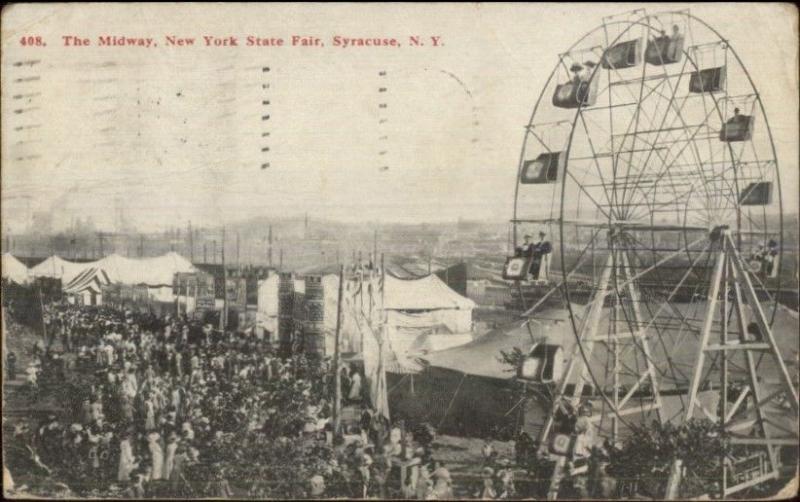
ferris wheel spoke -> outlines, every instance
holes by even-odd
[[[668,77],[663,80],[670,88],[671,94],[667,96],[655,90],[661,98],[667,100],[667,106],[664,112],[660,123],[656,131],[656,136],[653,141],[654,148],[658,144],[658,140],[662,132],[666,132],[671,136],[674,131],[679,131],[685,134],[689,128],[683,119],[681,112],[687,101],[685,98],[679,107],[675,105],[675,99],[677,95],[677,91],[680,85],[688,59],[686,58],[681,69],[678,80],[674,86],[672,86]],[[670,111],[674,111],[675,117],[670,124],[665,128],[665,123],[668,117]],[[649,152],[642,165],[648,166],[654,150]],[[668,150],[664,155],[658,154],[659,158],[661,159],[662,163],[666,162],[666,156],[670,152]],[[681,123],[680,127],[675,127],[675,122],[680,117]],[[640,174],[642,175],[647,171],[643,169]],[[680,139],[674,139],[675,142]]]
[[[694,177],[688,173],[681,174],[681,178],[695,178],[692,182],[685,181],[676,185],[673,183],[668,187],[673,189],[677,186],[689,186],[681,192],[674,190],[668,194],[674,198],[664,201],[660,201],[653,204],[649,209],[651,211],[658,211],[673,204],[689,197],[694,191],[698,184],[703,185],[719,179],[724,179],[725,174],[736,169],[732,166],[728,166],[718,173],[709,178],[701,180],[696,179],[696,173]]]
[[[667,110],[666,109],[656,130],[656,136],[652,141],[654,149],[663,130],[670,108],[676,97],[678,88],[682,79],[687,60],[685,59],[682,67],[680,71],[680,75],[675,86],[671,86],[668,74],[661,82],[671,87],[671,94],[668,99]],[[642,164],[642,166],[648,166],[650,158],[655,150],[651,150]],[[652,92],[657,93],[663,98],[666,97],[658,91],[658,87],[655,87]],[[639,179],[643,176],[647,169],[641,169]],[[657,155],[662,156],[659,152]]]
[[[703,159],[696,144],[696,136],[705,126],[708,116],[706,116],[702,122],[693,126],[694,132],[684,142],[683,146],[667,165],[666,160],[662,160],[663,167],[661,171],[670,181],[674,186],[674,179],[672,169],[676,162],[682,159],[686,161],[684,155],[688,147],[691,146],[689,149],[694,161],[694,172],[704,178],[702,185],[707,197],[710,197],[706,175],[703,165],[710,159]],[[690,128],[680,113],[680,111],[676,111],[676,118],[679,118],[684,129],[684,133],[688,133]],[[682,139],[678,138],[673,141],[673,146],[681,144]],[[667,151],[663,158],[666,159],[671,151]],[[658,183],[654,183],[654,187],[658,187]],[[660,182],[661,176],[659,173],[658,179]],[[648,192],[645,196],[650,196]]]
[[[613,214],[613,208],[611,199],[609,195],[605,180],[602,174],[602,170],[599,163],[596,151],[583,114],[579,112],[579,116],[591,151],[593,159],[593,164],[597,172],[598,179],[600,180],[606,200],[609,205],[611,214]]]
[[[595,200],[594,198],[575,177],[569,170],[566,174],[567,174],[579,188],[587,197],[594,205],[597,210],[602,214],[604,218],[611,220],[613,219],[608,212],[604,210],[602,205]]]
[[[640,332],[646,337],[647,330],[651,327],[653,327],[660,342],[666,353],[666,347],[663,339],[663,335],[659,325],[653,322],[649,322],[646,326],[649,328],[644,328]],[[633,258],[639,259],[641,262],[641,259],[635,249],[634,247],[629,250],[633,253]],[[650,302],[646,300],[642,301],[648,310],[648,313],[652,314],[650,307]],[[640,345],[639,350],[645,351],[645,347]],[[667,370],[662,370],[662,376],[665,376]],[[632,342],[637,343],[636,338]],[[657,363],[652,363],[657,367],[658,367]],[[677,377],[676,376],[673,371],[673,377]],[[669,360],[666,362],[669,367]],[[665,329],[669,329],[668,325]],[[660,283],[660,278],[658,278]],[[656,319],[651,319],[653,321]],[[642,352],[645,353],[646,355],[646,352]],[[658,270],[660,269],[655,269]]]
[[[653,123],[653,118],[648,116],[644,111],[645,109],[644,105],[649,96],[653,94],[653,90],[644,96],[645,83],[645,79],[647,72],[648,64],[642,64],[642,75],[639,87],[638,104],[634,115],[635,119],[631,152],[628,159],[628,166],[625,172],[626,178],[630,176],[634,152],[637,144],[639,127],[642,115],[646,115],[646,119]],[[622,189],[621,200],[624,205],[628,186],[626,183]],[[645,40],[649,40],[650,28],[649,23],[647,26],[647,32],[645,36]],[[646,169],[646,164],[641,167],[642,171]],[[629,210],[625,208],[624,210],[626,214]],[[626,219],[628,215],[624,214]]]
[[[678,160],[681,154],[689,145],[693,143],[694,138],[701,129],[697,128],[690,138],[686,141],[679,152],[669,164],[664,165],[656,175],[656,181],[648,191],[642,195],[646,197],[651,195],[653,189],[657,186],[657,182],[667,176],[671,168]],[[703,177],[706,177],[704,172],[701,168],[698,173]],[[707,191],[707,187],[704,182],[702,185],[706,191],[706,195],[710,196]],[[707,114],[704,118],[704,120],[708,120],[710,114]]]
[[[682,325],[689,327],[694,328],[676,306],[672,304],[672,300],[688,278],[696,271],[697,262],[702,256],[706,256],[706,263],[703,269],[707,269],[708,261],[711,255],[709,252],[711,243],[707,243],[701,251],[697,252],[695,257],[692,261],[681,279],[669,294],[655,316],[652,320],[654,322],[663,311],[663,307],[669,306],[680,319]],[[658,274],[657,279],[660,283],[667,284],[660,275],[660,268],[656,268],[655,271]],[[652,323],[649,323],[647,328],[648,330]],[[688,252],[690,250],[684,249]],[[642,243],[637,240],[637,242]]]

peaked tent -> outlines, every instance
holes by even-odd
[[[529,423],[538,423],[546,407],[536,399],[527,399],[524,384],[515,379],[515,369],[502,361],[501,351],[509,352],[516,348],[527,354],[534,344],[542,341],[561,344],[567,354],[575,344],[567,309],[553,308],[538,312],[530,330],[519,322],[496,329],[470,342],[460,346],[416,356],[425,369],[413,375],[390,374],[389,400],[394,419],[410,418],[431,423],[443,433],[473,437],[487,437],[513,438],[524,422],[528,431],[532,429]]]
[[[25,265],[12,255],[9,253],[4,253],[2,256],[2,277],[20,285],[27,283],[29,279],[29,270]]]
[[[399,279],[387,273],[385,288],[385,309],[390,310],[471,310],[476,306],[473,301],[459,294],[446,285],[440,278],[433,274],[417,279]]]
[[[45,277],[60,278],[63,284],[69,284],[78,276],[90,269],[104,270],[108,278],[113,283],[120,283],[130,285],[146,285],[151,288],[172,287],[174,274],[178,272],[195,272],[195,267],[187,259],[176,253],[171,252],[164,255],[156,257],[136,259],[129,258],[114,254],[93,262],[79,263],[65,260],[55,255],[48,258],[31,269],[31,273],[36,277]]]
[[[71,298],[80,297],[83,305],[95,305],[102,304],[102,287],[111,283],[107,273],[103,270],[95,267],[89,267],[79,274],[63,287],[63,292],[71,296]]]
[[[457,293],[434,274],[414,279],[401,279],[386,273],[384,289],[384,306],[388,339],[393,352],[401,360],[407,358],[422,347],[428,347],[434,350],[451,347],[471,341],[472,325],[472,312],[475,306],[473,301]]]
[[[82,263],[67,261],[55,255],[49,257],[42,262],[30,269],[31,275],[35,277],[45,277],[57,279],[61,279],[63,284],[69,283],[73,279],[87,268],[94,266],[95,262]]]
[[[74,294],[81,293],[85,291],[90,291],[96,294],[101,293],[101,286],[105,286],[111,283],[107,273],[103,270],[95,267],[90,267],[85,270],[66,285],[63,288],[64,292]]]
[[[510,352],[516,347],[526,354],[536,342],[546,341],[550,344],[559,344],[566,354],[570,353],[575,341],[568,311],[563,308],[552,308],[540,312],[535,316],[536,323],[531,323],[530,331],[526,326],[518,325],[512,328],[498,328],[465,345],[424,355],[424,359],[432,366],[444,368],[462,373],[488,378],[507,379],[515,376],[510,367],[501,361],[501,352]]]
[[[174,252],[170,252],[157,257],[133,259],[114,254],[108,256],[90,265],[107,271],[112,282],[134,285],[146,285],[151,288],[162,287],[172,287],[175,273],[186,273],[195,272],[196,270],[189,260]]]

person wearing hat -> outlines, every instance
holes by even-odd
[[[124,498],[137,499],[141,499],[145,498],[146,494],[145,486],[144,486],[146,475],[146,471],[142,468],[137,468],[131,472],[130,479],[131,477],[130,483],[124,494]]]
[[[166,452],[163,468],[163,478],[170,481],[175,465],[175,459],[179,445],[177,433],[174,430],[169,433],[167,441]]]
[[[531,241],[533,237],[529,234],[525,234],[523,238],[523,244],[516,249],[516,255],[519,257],[532,258],[535,249],[533,244]]]
[[[325,482],[324,477],[318,474],[314,474],[309,480],[309,494],[310,498],[315,499],[319,499],[323,497],[325,493]]]
[[[156,432],[152,432],[147,436],[148,448],[150,455],[150,460],[152,464],[151,480],[158,480],[162,478],[164,471],[164,457],[163,450],[160,443],[160,434]]]
[[[452,479],[449,471],[442,462],[435,461],[433,475],[434,481],[433,494],[437,500],[450,500],[454,498],[454,495],[452,489]]]
[[[514,498],[516,494],[514,483],[514,478],[513,471],[511,468],[511,464],[509,460],[504,458],[498,462],[501,467],[497,473],[497,477],[500,483],[501,489],[499,498],[504,499]]]
[[[431,474],[427,465],[423,464],[419,466],[419,473],[417,480],[415,491],[417,500],[428,500],[432,490],[432,485]]]
[[[16,355],[12,350],[7,353],[5,364],[7,379],[10,381],[16,379],[16,365],[17,359]]]
[[[483,477],[482,485],[476,496],[483,500],[492,500],[496,498],[497,494],[494,487],[494,479],[493,481],[494,471],[492,468],[487,466],[483,468],[481,476]]]
[[[484,464],[485,465],[489,466],[493,464],[497,454],[490,440],[485,440],[481,450],[483,458]]]
[[[121,482],[129,481],[131,475],[137,466],[136,464],[131,442],[131,435],[130,430],[126,429],[122,431],[120,437],[119,452],[119,458],[117,480]]]
[[[581,73],[584,68],[581,64],[576,62],[571,65],[570,70],[573,74],[572,83],[577,88],[582,83],[583,79]]]

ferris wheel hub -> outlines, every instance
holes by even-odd
[[[720,240],[726,234],[730,233],[729,225],[725,224],[724,225],[720,225],[713,227],[710,233],[710,240],[715,242]]]

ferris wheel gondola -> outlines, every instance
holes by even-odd
[[[516,282],[526,315],[535,318],[538,302],[525,305],[522,286],[537,283],[527,267],[536,263],[537,248],[528,254],[520,238],[538,231],[550,236],[548,295],[556,291],[569,313],[575,344],[562,376],[554,385],[552,409],[539,435],[545,451],[559,433],[559,409],[591,403],[593,431],[612,444],[618,444],[631,429],[654,421],[679,424],[701,416],[721,423],[721,433],[734,437],[746,428],[769,459],[759,477],[773,479],[778,469],[776,433],[761,423],[732,426],[737,413],[762,416],[763,404],[746,397],[766,394],[758,380],[768,374],[789,396],[797,413],[797,396],[771,330],[777,312],[783,242],[783,219],[778,163],[767,116],[750,74],[729,43],[711,26],[686,11],[650,14],[642,10],[607,19],[560,55],[527,123],[517,174],[512,224],[515,256],[507,260],[505,277]],[[724,473],[719,493],[726,497],[754,485]],[[561,471],[555,469],[549,496],[558,496]],[[728,391],[734,383],[745,389],[728,403]]]

